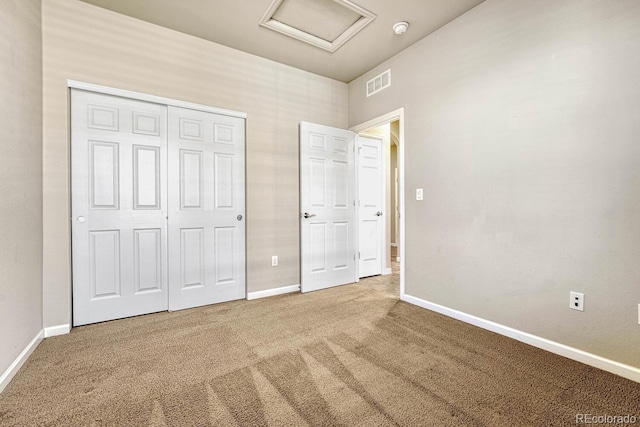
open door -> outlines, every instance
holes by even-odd
[[[355,180],[354,151],[356,135],[350,131],[301,121],[300,130],[300,224],[301,246],[301,292],[307,292],[355,282],[357,279],[356,265]]]
[[[383,274],[385,247],[385,221],[383,216],[384,198],[383,142],[381,138],[376,137],[358,136],[358,163],[357,167],[358,183],[358,240],[359,278]]]

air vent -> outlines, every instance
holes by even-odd
[[[368,97],[390,86],[391,82],[390,69],[389,69],[368,81],[366,85],[366,93]]]

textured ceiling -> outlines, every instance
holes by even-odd
[[[81,0],[107,9],[256,55],[345,82],[349,82],[419,40],[476,6],[485,0],[355,0],[354,3],[375,14],[376,19],[336,51],[332,53],[289,37],[259,25],[261,19],[273,0]],[[408,21],[410,25],[409,31],[403,36],[394,35],[392,27],[396,21]]]

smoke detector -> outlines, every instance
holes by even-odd
[[[409,23],[405,21],[401,21],[396,23],[393,25],[393,30],[395,34],[400,35],[405,34],[408,29],[409,25]]]

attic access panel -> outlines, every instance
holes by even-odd
[[[320,48],[324,49],[330,52],[334,52],[376,18],[376,15],[347,0],[274,0],[262,18],[260,25]]]

